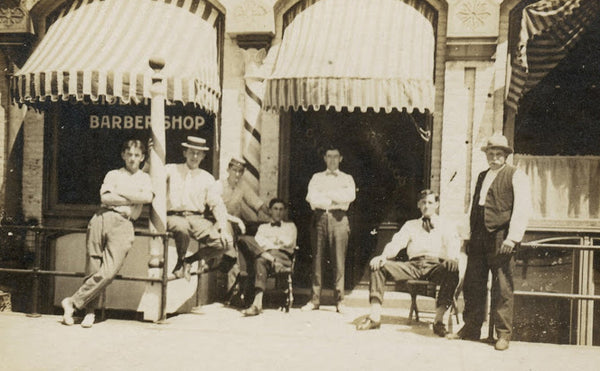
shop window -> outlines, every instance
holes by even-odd
[[[563,60],[536,85],[521,98],[514,124],[515,164],[524,170],[530,178],[532,190],[534,225],[560,222],[560,226],[568,225],[596,224],[600,217],[600,198],[598,194],[600,167],[600,109],[598,102],[600,98],[600,22],[595,22],[581,37]],[[525,2],[511,13],[510,49],[515,54],[521,20],[522,7],[532,2]]]
[[[151,136],[150,125],[150,105],[105,105],[62,102],[53,105],[47,117],[49,130],[47,148],[51,151],[49,211],[64,209],[76,210],[79,206],[92,205],[97,206],[100,202],[99,189],[106,173],[110,170],[124,166],[120,154],[122,143],[128,139],[139,139],[146,143]],[[214,149],[214,116],[192,106],[175,105],[165,107],[166,161],[170,163],[183,161],[181,142],[189,135],[204,137],[211,149],[201,166],[212,173]]]

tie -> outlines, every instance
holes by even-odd
[[[326,173],[327,176],[333,176],[337,177],[338,175],[339,174],[335,171],[329,171],[329,169]]]
[[[422,225],[424,230],[428,232],[430,232],[434,227],[432,223],[431,224],[431,219],[428,217],[423,217],[422,220]]]
[[[281,222],[279,221],[277,222],[271,222],[271,226],[276,227],[281,227]]]

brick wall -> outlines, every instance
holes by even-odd
[[[24,134],[23,163],[23,189],[23,213],[26,220],[31,219],[37,219],[40,223],[42,219],[43,181],[43,176],[44,132],[44,114],[29,108],[25,117],[23,126]]]

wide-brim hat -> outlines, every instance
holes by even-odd
[[[506,137],[500,134],[496,133],[489,137],[487,141],[486,145],[482,146],[481,149],[485,153],[488,149],[496,148],[504,150],[508,154],[513,154],[513,149],[509,146],[508,141]]]
[[[186,148],[194,149],[198,150],[207,151],[210,149],[206,144],[206,140],[202,138],[193,136],[187,136],[187,142],[183,142],[181,145]]]

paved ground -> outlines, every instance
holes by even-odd
[[[395,308],[385,310],[384,323],[381,329],[367,332],[357,332],[353,326],[366,312],[366,308],[352,307],[344,315],[336,314],[333,306],[324,306],[321,310],[307,313],[295,308],[288,314],[272,309],[257,317],[243,318],[237,310],[214,304],[205,307],[204,315],[180,315],[169,318],[168,323],[160,325],[151,323],[110,319],[96,325],[91,329],[84,329],[77,325],[69,327],[60,324],[60,316],[45,315],[40,318],[29,318],[20,313],[0,313],[0,370],[242,370],[437,370],[599,370],[600,348],[512,342],[510,349],[504,352],[497,352],[489,344],[463,341],[451,341],[433,336],[431,332],[431,316],[424,316],[421,323],[407,325],[407,309]]]

